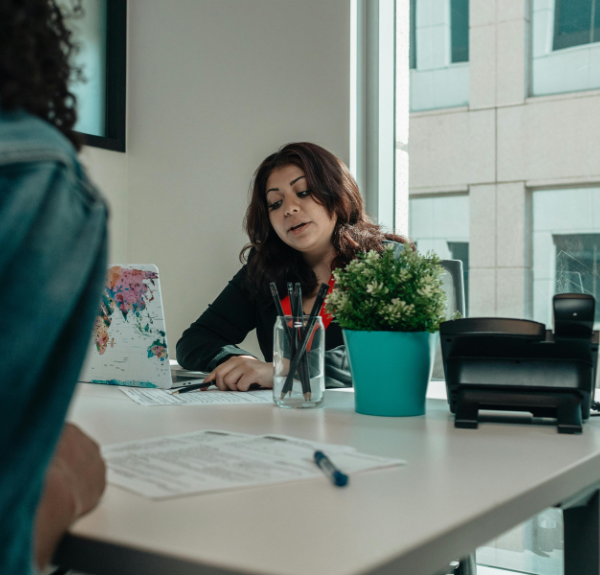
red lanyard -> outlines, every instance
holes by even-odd
[[[325,311],[325,303],[324,303],[319,313],[322,318],[323,324],[324,329],[327,329],[333,318],[330,314]],[[281,300],[281,304],[285,315],[292,315],[291,310],[291,306],[289,296],[287,296]],[[328,295],[332,292],[335,284],[334,276],[332,275],[328,283],[329,286]]]

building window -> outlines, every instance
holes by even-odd
[[[600,295],[600,188],[578,188],[580,189],[537,191],[533,193],[533,319],[544,323],[550,327],[552,323],[552,298],[554,294],[570,292],[592,294],[598,302]],[[595,321],[600,324],[600,309],[596,309]]]
[[[532,41],[531,96],[539,96],[596,89],[600,88],[600,0],[534,0],[532,6]]]
[[[434,251],[442,259],[456,259],[462,261],[464,278],[466,311],[468,316],[469,242],[469,199],[467,194],[421,198],[409,198],[409,234],[420,252]]]
[[[468,105],[469,100],[469,7],[468,0],[411,0],[410,35],[410,110],[413,112]]]
[[[595,300],[600,302],[600,233],[587,233],[585,234],[560,234],[552,235],[556,253],[555,280],[555,293],[585,293],[594,296]],[[600,306],[597,306],[595,312],[595,322],[600,323]]]
[[[559,50],[571,47],[600,41],[600,11],[597,0],[556,0],[555,4],[554,35],[553,50]]]
[[[450,0],[451,34],[451,59],[452,63],[463,62],[468,62],[469,58],[469,0]]]

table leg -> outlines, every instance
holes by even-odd
[[[583,500],[572,506],[563,509],[564,529],[564,575],[600,575],[600,492],[597,490]]]
[[[455,575],[477,575],[476,553],[473,553],[468,556],[459,562],[459,566],[457,571],[455,571]]]
[[[436,573],[435,575],[477,575],[476,553],[472,553],[463,559],[458,562],[453,562],[445,569],[441,572]]]

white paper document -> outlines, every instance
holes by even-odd
[[[138,388],[120,387],[119,389],[134,401],[143,406],[176,405],[233,404],[266,403],[273,403],[273,394],[272,390],[257,390],[245,392],[230,392],[213,389],[206,391],[196,391],[173,395],[169,390]]]
[[[320,450],[327,454],[337,468],[347,474],[368,470],[405,464],[402,460],[384,458],[360,453],[348,446],[318,443],[286,436],[270,435],[259,436],[210,430],[104,446],[101,452],[108,466],[108,482],[153,499],[162,499],[197,493],[262,485],[319,477],[325,481],[329,481],[314,462],[314,451]]]

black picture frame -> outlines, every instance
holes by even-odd
[[[87,134],[80,132],[85,145],[120,152],[126,152],[126,81],[127,39],[127,0],[107,0],[107,18],[106,65],[105,136]]]

